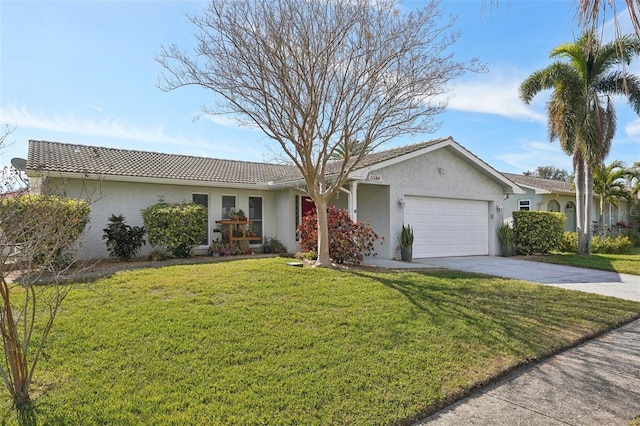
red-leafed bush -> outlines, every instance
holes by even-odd
[[[331,259],[338,264],[347,263],[360,264],[365,256],[375,255],[374,242],[380,238],[374,231],[369,222],[365,224],[352,221],[346,210],[329,206],[328,210],[329,252]],[[298,228],[301,250],[305,252],[317,250],[318,240],[317,217],[315,210],[308,212],[303,218]]]

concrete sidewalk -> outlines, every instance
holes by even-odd
[[[543,362],[515,372],[497,383],[476,393],[415,424],[439,426],[484,425],[502,426],[523,425],[564,425],[625,426],[640,413],[640,319],[596,339],[552,357]]]
[[[640,413],[640,319],[579,346],[556,355],[542,362],[514,372],[505,378],[415,424],[441,426],[478,425],[506,426],[517,425],[618,425],[625,426]],[[369,265],[394,269],[444,268],[517,279],[633,300],[640,301],[640,277],[636,276],[507,258],[486,256],[420,259],[410,263],[374,258],[366,260]]]

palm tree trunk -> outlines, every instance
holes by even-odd
[[[585,238],[582,254],[588,255],[590,254],[591,232],[593,201],[593,170],[590,164],[585,164],[585,215],[584,220]]]
[[[599,201],[600,201],[599,206],[598,230],[598,232],[601,236],[604,232],[604,217],[605,205],[604,196],[600,194]]]
[[[585,240],[585,231],[584,227],[585,219],[585,198],[584,194],[585,190],[585,164],[579,151],[574,152],[574,168],[576,197],[576,222],[578,237],[578,254],[584,254]]]

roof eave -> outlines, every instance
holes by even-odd
[[[46,177],[67,179],[94,180],[101,181],[120,182],[137,183],[166,184],[187,186],[216,187],[238,189],[254,189],[268,190],[270,187],[268,182],[247,183],[225,182],[211,181],[188,179],[164,178],[133,176],[128,176],[88,173],[65,172],[26,170],[27,177]]]

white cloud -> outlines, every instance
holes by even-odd
[[[540,166],[552,165],[570,171],[572,170],[572,158],[563,152],[557,143],[553,143],[536,141],[526,141],[515,147],[517,151],[496,156],[496,158],[502,161],[510,166],[519,173],[529,170],[533,170]]]
[[[101,118],[93,117],[81,117],[73,113],[63,116],[51,116],[44,114],[35,114],[28,111],[26,107],[18,108],[13,106],[6,109],[0,108],[0,116],[3,121],[22,128],[40,129],[78,135],[103,137],[124,139],[133,141],[178,144],[187,142],[181,137],[176,137],[168,135],[162,126],[146,127],[130,123],[118,118],[112,117]]]
[[[87,106],[90,108],[100,112],[104,111],[104,108],[101,107],[93,104],[88,104]]]
[[[233,118],[228,116],[220,115],[202,114],[200,116],[205,118],[215,124],[226,127],[239,127],[240,125],[237,120]]]
[[[621,35],[628,34],[633,34],[634,30],[626,4],[621,9],[619,4],[614,11],[619,12],[613,17],[609,18],[598,31],[602,38],[603,42],[607,43],[611,41],[615,40],[617,31]],[[605,10],[610,14],[610,9],[608,8]]]
[[[454,84],[447,108],[463,111],[491,114],[518,120],[546,123],[546,117],[525,105],[519,98],[519,86],[525,78],[503,78],[499,76],[492,76],[488,78],[484,77],[474,80],[468,80],[462,83]]]
[[[640,135],[640,119],[635,119],[625,125],[624,129],[627,136],[637,141],[639,139]]]

